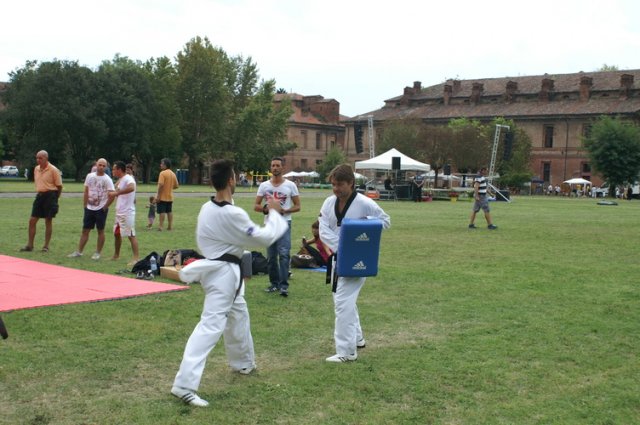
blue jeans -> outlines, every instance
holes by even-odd
[[[291,220],[288,223],[288,229],[279,240],[268,247],[267,252],[269,277],[272,286],[281,289],[288,289],[288,277],[290,261],[291,237]]]

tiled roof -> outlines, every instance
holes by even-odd
[[[533,76],[509,77],[460,80],[460,90],[453,97],[470,97],[473,83],[483,84],[483,96],[499,96],[505,93],[507,83],[511,81],[517,83],[518,89],[516,93],[520,95],[536,94],[540,92],[542,80],[547,79],[553,80],[554,84],[553,93],[570,93],[579,91],[581,78],[586,77],[592,78],[593,83],[591,87],[591,91],[616,90],[620,89],[620,77],[624,74],[633,75],[634,79],[633,89],[640,89],[640,70],[625,70],[621,71],[595,72],[583,72],[568,74],[548,74]],[[442,98],[445,84],[453,84],[453,80],[449,80],[440,84],[424,88],[416,98]]]
[[[319,119],[318,117],[311,113],[303,113],[301,109],[295,108],[292,114],[289,119],[289,123],[303,124],[312,125],[326,125],[327,123]]]
[[[510,117],[552,117],[567,115],[631,114],[640,111],[640,97],[628,100],[614,99],[603,99],[584,102],[574,101],[524,102],[470,105],[472,104],[448,105],[427,105],[414,107],[404,106],[385,108],[373,112],[374,118],[378,120],[385,120],[411,117],[437,120],[464,117],[482,119],[490,119],[497,116]],[[365,119],[367,115],[362,115],[348,120]]]
[[[313,113],[310,109],[313,109],[311,105],[323,103],[339,103],[334,99],[326,99],[319,95],[309,96],[302,95],[295,93],[276,93],[274,97],[274,102],[279,103],[288,101],[292,103],[293,111],[288,120],[290,126],[291,125],[311,126],[318,125],[325,126],[330,125],[344,127],[340,122],[329,122],[320,114]]]
[[[459,117],[478,118],[492,118],[497,116],[525,118],[533,118],[569,115],[632,114],[640,112],[640,69],[602,72],[584,72],[565,74],[461,80],[449,80],[439,84],[423,88],[407,88],[409,93],[386,100],[386,105],[378,110],[361,114],[345,121],[363,120],[371,113],[376,120],[384,120],[409,117],[437,120],[446,120]],[[623,74],[631,75],[634,81],[629,88],[631,95],[626,98],[620,97],[621,79]],[[552,80],[551,100],[539,101],[538,96],[542,89],[543,80]],[[579,100],[581,81],[586,77],[591,80],[588,100],[584,101]],[[482,84],[481,100],[476,104],[468,101],[472,97],[473,85]],[[518,88],[514,91],[515,101],[505,102],[507,83],[515,83]],[[451,96],[448,106],[444,101],[445,85],[451,86]]]

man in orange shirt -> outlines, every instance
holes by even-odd
[[[156,211],[159,217],[159,224],[158,229],[160,232],[163,228],[165,214],[167,217],[168,224],[167,226],[167,230],[172,230],[173,216],[172,212],[173,194],[173,190],[179,187],[176,175],[171,169],[171,162],[169,158],[164,158],[161,160],[160,167],[161,171],[158,178],[158,189],[156,197],[157,210]]]
[[[48,160],[48,153],[42,149],[36,155],[36,160],[38,165],[34,168],[34,179],[37,195],[34,201],[28,229],[28,244],[19,250],[25,252],[33,251],[37,223],[40,218],[45,218],[45,239],[42,251],[49,252],[49,245],[52,234],[52,221],[59,209],[58,200],[61,195],[63,189],[61,175],[60,171],[52,164]]]

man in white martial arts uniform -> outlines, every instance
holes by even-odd
[[[335,166],[329,176],[334,195],[327,198],[322,205],[319,218],[320,226],[320,238],[329,248],[339,256],[338,252],[340,227],[343,218],[357,219],[368,218],[376,218],[381,220],[385,229],[390,227],[390,217],[379,206],[375,201],[355,191],[355,178],[353,170],[349,164]],[[357,348],[364,348],[365,342],[361,327],[356,303],[360,291],[365,282],[366,277],[338,277],[336,289],[333,295],[335,312],[335,326],[334,335],[336,350],[336,354],[327,358],[327,362],[345,362],[357,360]]]
[[[199,250],[205,259],[193,262],[181,270],[180,277],[184,282],[200,282],[205,293],[204,305],[200,320],[187,342],[180,367],[174,381],[171,393],[191,405],[204,407],[209,403],[196,395],[208,355],[222,335],[229,364],[233,370],[245,375],[250,373],[256,368],[253,341],[251,336],[249,315],[244,295],[244,287],[239,264],[245,247],[268,246],[282,236],[288,228],[288,224],[279,212],[278,200],[268,200],[269,212],[263,228],[252,222],[245,211],[233,205],[233,195],[236,185],[235,174],[232,162],[227,160],[218,160],[213,163],[211,170],[211,180],[216,192],[215,196],[202,206],[197,220],[196,237]]]

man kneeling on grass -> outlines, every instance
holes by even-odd
[[[190,405],[204,407],[210,403],[196,395],[208,355],[223,334],[228,361],[232,369],[246,376],[256,368],[253,341],[251,336],[249,315],[245,299],[240,263],[245,247],[262,246],[267,247],[280,238],[288,229],[288,224],[279,212],[279,201],[274,199],[268,201],[269,211],[263,228],[252,222],[245,211],[233,205],[233,196],[236,185],[235,173],[231,162],[225,159],[213,162],[210,177],[217,194],[201,207],[197,220],[196,235],[198,247],[205,259],[196,261],[184,267],[180,272],[180,279],[185,282],[200,282],[205,294],[204,305],[200,320],[187,341],[182,361],[171,390],[172,394]]]

